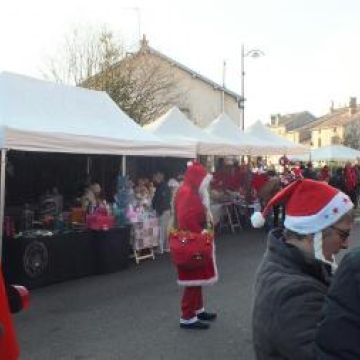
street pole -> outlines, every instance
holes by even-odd
[[[245,57],[244,44],[242,44],[241,47],[241,91],[240,108],[240,127],[244,132],[244,117],[245,103],[245,99],[244,80],[245,74],[244,63]]]
[[[241,98],[239,102],[240,112],[240,127],[244,132],[245,118],[245,100],[246,102],[245,95],[245,57],[251,56],[249,57],[257,58],[261,56],[264,56],[264,54],[261,50],[257,49],[252,49],[250,50],[245,53],[244,44],[242,44],[241,47]]]
[[[127,166],[126,157],[124,154],[122,157],[122,164],[121,168],[122,176],[124,176],[125,177],[127,172],[127,168],[126,170]]]

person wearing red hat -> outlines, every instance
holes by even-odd
[[[336,270],[335,254],[349,245],[347,241],[353,222],[352,211],[353,205],[349,197],[345,194],[323,182],[306,179],[301,179],[294,182],[275,195],[268,203],[262,213],[254,213],[251,220],[254,227],[261,227],[272,207],[283,202],[286,210],[284,229],[276,229],[269,233],[267,250],[256,275],[255,292],[252,314],[253,342],[257,360],[281,359],[292,360],[305,360],[316,359],[315,337],[321,317],[321,312],[332,274]]]
[[[190,162],[186,171],[183,183],[176,193],[174,201],[175,216],[178,229],[198,233],[202,233],[211,219],[210,206],[210,199],[208,189],[212,177],[200,163],[196,162]],[[206,312],[204,308],[202,293],[202,286],[214,284],[218,279],[214,244],[212,244],[213,249],[212,254],[212,258],[202,267],[194,269],[185,269],[177,266],[178,280],[178,284],[185,287],[181,303],[181,310],[180,327],[186,329],[209,329],[209,321],[215,320],[217,314]]]

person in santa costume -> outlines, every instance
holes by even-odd
[[[283,229],[276,229],[269,233],[267,250],[256,275],[255,290],[252,314],[253,342],[257,360],[281,359],[292,360],[305,360],[316,359],[316,350],[315,339],[331,277],[336,268],[335,255],[342,249],[347,248],[349,235],[353,221],[352,211],[353,204],[347,195],[323,182],[306,179],[301,179],[294,182],[275,195],[268,203],[262,213],[254,213],[251,219],[254,227],[262,227],[265,218],[275,204],[285,203],[286,214]]]
[[[202,233],[211,219],[210,206],[210,199],[208,190],[212,177],[200,163],[196,162],[190,162],[186,171],[183,183],[176,193],[174,201],[175,216],[178,229],[198,233]],[[181,310],[180,327],[186,329],[208,329],[209,325],[208,321],[212,321],[216,319],[216,313],[205,312],[202,293],[202,286],[214,284],[218,279],[214,244],[212,244],[212,257],[202,267],[194,269],[183,269],[177,265],[178,281],[179,286],[184,286],[184,290],[181,305]]]

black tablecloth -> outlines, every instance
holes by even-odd
[[[104,232],[102,231],[93,231],[94,256],[95,272],[99,274],[113,272],[126,268],[129,264],[130,246],[130,227],[121,227]]]
[[[4,239],[3,258],[3,266],[5,277],[9,282],[21,284],[31,288],[38,287],[65,280],[102,273],[117,271],[128,266],[130,249],[130,227],[122,227],[105,231],[89,231],[60,233],[52,236],[24,237],[13,239]]]

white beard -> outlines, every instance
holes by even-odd
[[[209,186],[212,179],[212,175],[208,174],[203,180],[199,188],[199,193],[202,203],[205,208],[207,215],[207,222],[213,222],[212,213],[211,215],[210,201]]]
[[[201,198],[202,203],[207,211],[210,211],[210,195],[207,187],[204,189],[200,191],[199,189],[199,193]]]

